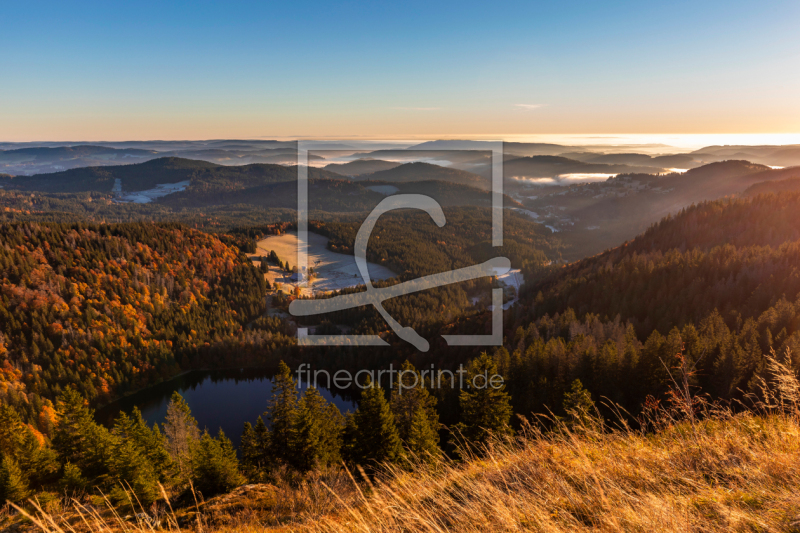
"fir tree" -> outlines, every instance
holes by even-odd
[[[244,471],[248,478],[253,479],[257,479],[260,470],[257,464],[258,449],[257,448],[255,430],[250,422],[244,422],[243,431],[240,440],[241,464]]]
[[[17,461],[24,474],[30,482],[32,487],[38,487],[48,482],[52,481],[59,467],[56,455],[53,449],[42,443],[28,426],[23,431],[23,438],[17,456]]]
[[[19,502],[27,498],[29,494],[28,481],[14,459],[4,454],[0,463],[0,502],[4,502],[8,501],[15,502]]]
[[[244,482],[244,478],[239,472],[236,453],[231,442],[220,429],[217,438],[211,437],[206,430],[201,437],[193,446],[192,457],[192,479],[195,487],[206,496],[228,491]]]
[[[133,501],[138,500],[143,506],[148,506],[159,497],[158,477],[146,455],[142,453],[131,439],[116,437],[108,467],[110,478],[115,484],[110,493],[111,498],[118,504],[131,504],[131,497],[134,497]],[[132,495],[128,495],[128,491],[132,491]]]
[[[297,414],[297,386],[289,368],[282,360],[278,368],[278,372],[273,381],[272,395],[266,415],[271,427],[269,445],[271,459],[276,462],[288,463],[291,461],[292,453],[291,449],[295,441],[295,418]]]
[[[0,404],[0,453],[13,457],[17,457],[22,442],[24,425],[21,420],[17,412],[10,406],[6,404]]]
[[[269,442],[270,434],[261,416],[259,416],[254,428],[249,422],[245,422],[244,429],[241,439],[241,450],[242,464],[249,478],[254,481],[263,481],[265,472],[270,465],[269,456]]]
[[[67,492],[72,492],[84,489],[87,485],[87,481],[84,477],[79,467],[68,461],[64,466],[60,483],[63,489]]]
[[[425,460],[430,459],[439,455],[438,414],[436,410],[436,400],[427,389],[420,375],[409,361],[405,361],[402,366],[400,376],[392,391],[391,400],[391,409],[395,419],[399,435],[405,446],[416,456]]]
[[[571,384],[570,391],[565,392],[562,404],[562,408],[569,418],[567,423],[571,428],[585,426],[596,421],[596,408],[589,391],[584,388],[580,380],[576,379]]]
[[[166,438],[160,431],[157,424],[154,423],[152,428],[147,426],[138,407],[134,407],[131,418],[130,436],[140,450],[146,456],[154,470],[158,475],[160,480],[163,481],[167,478],[173,466],[172,461],[166,446]]]
[[[92,411],[84,405],[84,399],[75,391],[67,388],[60,396],[57,402],[57,410],[58,421],[54,431],[53,445],[62,463],[71,462],[80,468],[83,473],[92,476],[96,476],[104,473],[110,446],[110,434],[104,427],[97,425],[94,421]]]
[[[402,446],[393,415],[389,405],[385,398],[383,389],[376,385],[370,384],[362,393],[358,408],[349,421],[351,426],[349,430],[352,440],[348,446],[351,461],[367,466],[373,466],[377,463],[388,462],[398,462],[403,456]]]
[[[492,357],[484,352],[477,358],[471,361],[466,370],[466,383],[468,388],[461,391],[459,398],[461,413],[461,421],[456,427],[460,436],[465,440],[465,444],[471,448],[478,449],[489,441],[492,436],[499,437],[512,434],[512,430],[509,424],[512,411],[509,395],[505,391],[505,386],[493,387],[490,380],[497,374],[497,367]]]
[[[196,420],[192,417],[190,408],[184,399],[178,392],[174,392],[167,410],[166,420],[164,424],[164,432],[166,436],[166,445],[169,455],[177,465],[180,475],[186,480],[190,474],[191,466],[191,448],[199,438],[200,434]]]
[[[294,432],[295,440],[292,448],[293,466],[302,472],[340,462],[341,438],[342,427],[344,424],[343,417],[336,406],[327,402],[315,388],[309,387],[302,396],[298,405],[298,411],[294,424]]]
[[[439,434],[431,423],[429,417],[423,409],[415,409],[414,414],[408,436],[405,442],[407,448],[415,457],[425,462],[432,462],[442,454],[438,444],[439,440]]]

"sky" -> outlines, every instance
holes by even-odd
[[[184,2],[43,2],[4,2],[0,14],[0,141],[252,138],[370,138],[393,139],[460,138],[550,139],[560,136],[660,137],[678,134],[728,135],[724,138],[777,139],[800,142],[800,1],[684,1],[416,2],[315,2]]]

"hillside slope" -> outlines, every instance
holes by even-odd
[[[389,170],[401,165],[401,163],[374,159],[359,159],[345,163],[335,163],[329,164],[322,168],[326,170],[347,176],[358,176],[379,171]]]
[[[755,182],[782,178],[784,172],[744,161],[726,161],[702,166],[685,172],[659,175],[649,174],[622,174],[602,182],[579,184],[538,195],[522,202],[528,209],[538,214],[538,219],[562,232],[560,236],[572,249],[567,249],[564,254],[571,259],[578,259],[618,245],[644,231],[652,224],[664,217],[694,203],[741,193]],[[537,193],[536,188],[530,188],[523,196]]]
[[[21,176],[13,179],[6,187],[21,190],[47,192],[76,192],[93,191],[111,193],[114,188],[115,180],[120,180],[121,189],[127,193],[151,189],[157,185],[190,181],[187,191],[201,193],[213,191],[239,190],[247,187],[297,180],[297,168],[280,165],[260,164],[237,166],[227,166],[196,160],[166,157],[138,164],[103,167],[92,167],[75,169],[51,174],[41,174],[33,176]],[[340,175],[309,167],[309,178],[326,179],[341,179]]]
[[[238,251],[215,237],[177,225],[132,224],[102,225],[19,223],[0,226],[0,295],[0,401],[12,405],[44,434],[49,434],[48,402],[68,386],[77,389],[91,403],[101,403],[171,375],[198,362],[210,363],[213,345],[242,335],[242,325],[264,312],[264,279]]]
[[[403,164],[393,168],[359,176],[359,179],[392,183],[398,183],[436,180],[486,189],[490,188],[491,184],[488,180],[476,174],[456,169],[420,162]]]
[[[666,218],[629,243],[596,256],[579,261],[559,269],[534,287],[529,302],[536,315],[558,312],[570,307],[579,315],[589,312],[610,316],[619,314],[623,320],[631,320],[643,334],[655,328],[666,334],[671,327],[698,321],[716,309],[725,317],[756,318],[782,297],[793,303],[800,294],[800,193],[786,193],[776,196],[762,196],[754,199],[724,200],[703,203],[685,209],[675,216]],[[791,336],[796,329],[793,324],[784,334]],[[773,334],[782,328],[773,325]]]

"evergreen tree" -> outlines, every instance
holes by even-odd
[[[138,448],[147,458],[154,470],[158,475],[160,480],[164,481],[169,475],[173,465],[172,461],[166,446],[166,438],[160,431],[157,424],[154,423],[152,428],[147,426],[138,407],[134,407],[131,416],[130,436]]]
[[[0,408],[0,455],[8,456],[15,461],[32,487],[37,487],[50,480],[58,469],[57,459],[54,451],[40,442],[31,428],[22,422],[18,414],[9,405],[3,404]]]
[[[477,358],[471,361],[466,370],[466,383],[468,388],[461,391],[459,397],[461,413],[461,421],[456,427],[460,436],[464,439],[466,445],[476,450],[489,441],[492,436],[499,437],[512,434],[512,430],[509,424],[512,411],[509,395],[505,391],[505,384],[495,389],[490,382],[491,378],[497,374],[497,368],[493,358],[484,352]]]
[[[29,494],[28,481],[14,459],[7,455],[3,455],[0,465],[0,504],[8,501],[15,502],[19,502],[27,498]]]
[[[439,447],[439,434],[431,423],[429,418],[423,409],[415,409],[410,430],[405,443],[410,452],[417,458],[425,462],[432,462],[441,455],[441,451]]]
[[[59,397],[56,410],[58,419],[54,432],[53,445],[62,463],[70,462],[78,466],[85,475],[96,476],[104,473],[110,446],[110,434],[104,427],[97,425],[94,421],[92,411],[84,405],[84,400],[76,390],[66,389]]]
[[[362,393],[358,408],[349,421],[350,425],[349,432],[352,440],[349,444],[350,460],[361,465],[372,466],[376,463],[387,462],[398,462],[403,456],[402,446],[393,415],[389,405],[385,398],[383,389],[376,385],[370,384]]]
[[[271,427],[269,443],[270,456],[272,461],[290,464],[292,456],[292,447],[295,441],[295,420],[297,413],[298,394],[296,383],[291,374],[289,367],[281,360],[278,368],[278,372],[273,381],[272,394],[266,415]]]
[[[339,462],[341,458],[341,435],[344,422],[341,414],[336,406],[327,402],[315,388],[308,387],[299,402],[297,415],[294,424],[294,432],[295,440],[292,447],[293,466],[301,471],[307,471]]]
[[[192,445],[192,478],[195,488],[202,492],[204,496],[210,496],[222,492],[226,492],[243,483],[244,479],[240,472],[235,450],[231,442],[220,429],[217,438],[212,438],[206,430],[199,440]]]
[[[17,461],[24,474],[30,482],[32,487],[39,487],[48,482],[52,481],[59,468],[55,451],[46,445],[41,443],[34,433],[29,427],[25,427],[23,432],[24,436],[21,443],[17,457]]]
[[[270,433],[261,416],[259,416],[254,428],[249,422],[245,422],[244,429],[241,439],[241,449],[242,465],[248,477],[254,481],[263,481],[265,472],[270,465],[269,456],[270,451],[269,444]]]
[[[256,442],[256,436],[251,422],[244,422],[243,431],[240,440],[241,462],[243,470],[249,479],[256,479],[259,469],[257,465],[257,456],[258,452]]]
[[[400,376],[392,391],[391,398],[391,409],[395,419],[399,435],[405,446],[416,456],[424,460],[432,459],[440,454],[438,427],[439,429],[438,415],[436,408],[436,398],[431,395],[421,377],[409,361],[405,361],[402,366]]]
[[[167,414],[164,426],[164,433],[166,437],[166,447],[170,456],[175,463],[182,478],[188,479],[191,469],[191,463],[192,447],[200,437],[197,421],[192,417],[190,408],[182,396],[176,390],[173,394],[167,409]]]
[[[87,485],[87,481],[84,477],[79,467],[70,462],[68,462],[64,465],[60,484],[66,492],[72,492],[84,489]]]
[[[146,455],[142,453],[131,439],[116,437],[108,467],[110,478],[115,484],[110,493],[111,499],[118,504],[126,504],[133,505],[137,500],[144,506],[148,506],[159,497],[158,476]],[[130,496],[126,493],[129,491],[133,492]]]
[[[19,449],[22,443],[24,425],[21,420],[18,414],[10,405],[4,404],[0,404],[0,453],[13,457],[17,457]]]
[[[562,408],[569,418],[568,423],[569,427],[577,427],[584,426],[591,423],[596,420],[596,408],[589,391],[584,388],[580,380],[576,379],[572,383],[569,391],[564,393],[564,398],[562,404]]]

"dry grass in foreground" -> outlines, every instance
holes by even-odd
[[[290,525],[287,530],[315,532],[487,532],[526,531],[559,532],[589,531],[698,532],[765,531],[800,532],[800,387],[793,373],[773,359],[770,367],[775,380],[759,410],[736,414],[699,403],[677,384],[671,409],[653,409],[648,419],[652,431],[640,432],[625,428],[610,430],[590,421],[576,428],[547,433],[531,428],[515,442],[496,443],[483,454],[464,463],[442,462],[432,467],[418,466],[410,470],[391,469],[377,482],[343,498],[330,513]],[[264,528],[257,522],[239,521],[213,529],[220,531],[246,531]],[[119,524],[105,528],[146,531],[147,525]],[[40,521],[44,530],[58,531],[56,525]]]

